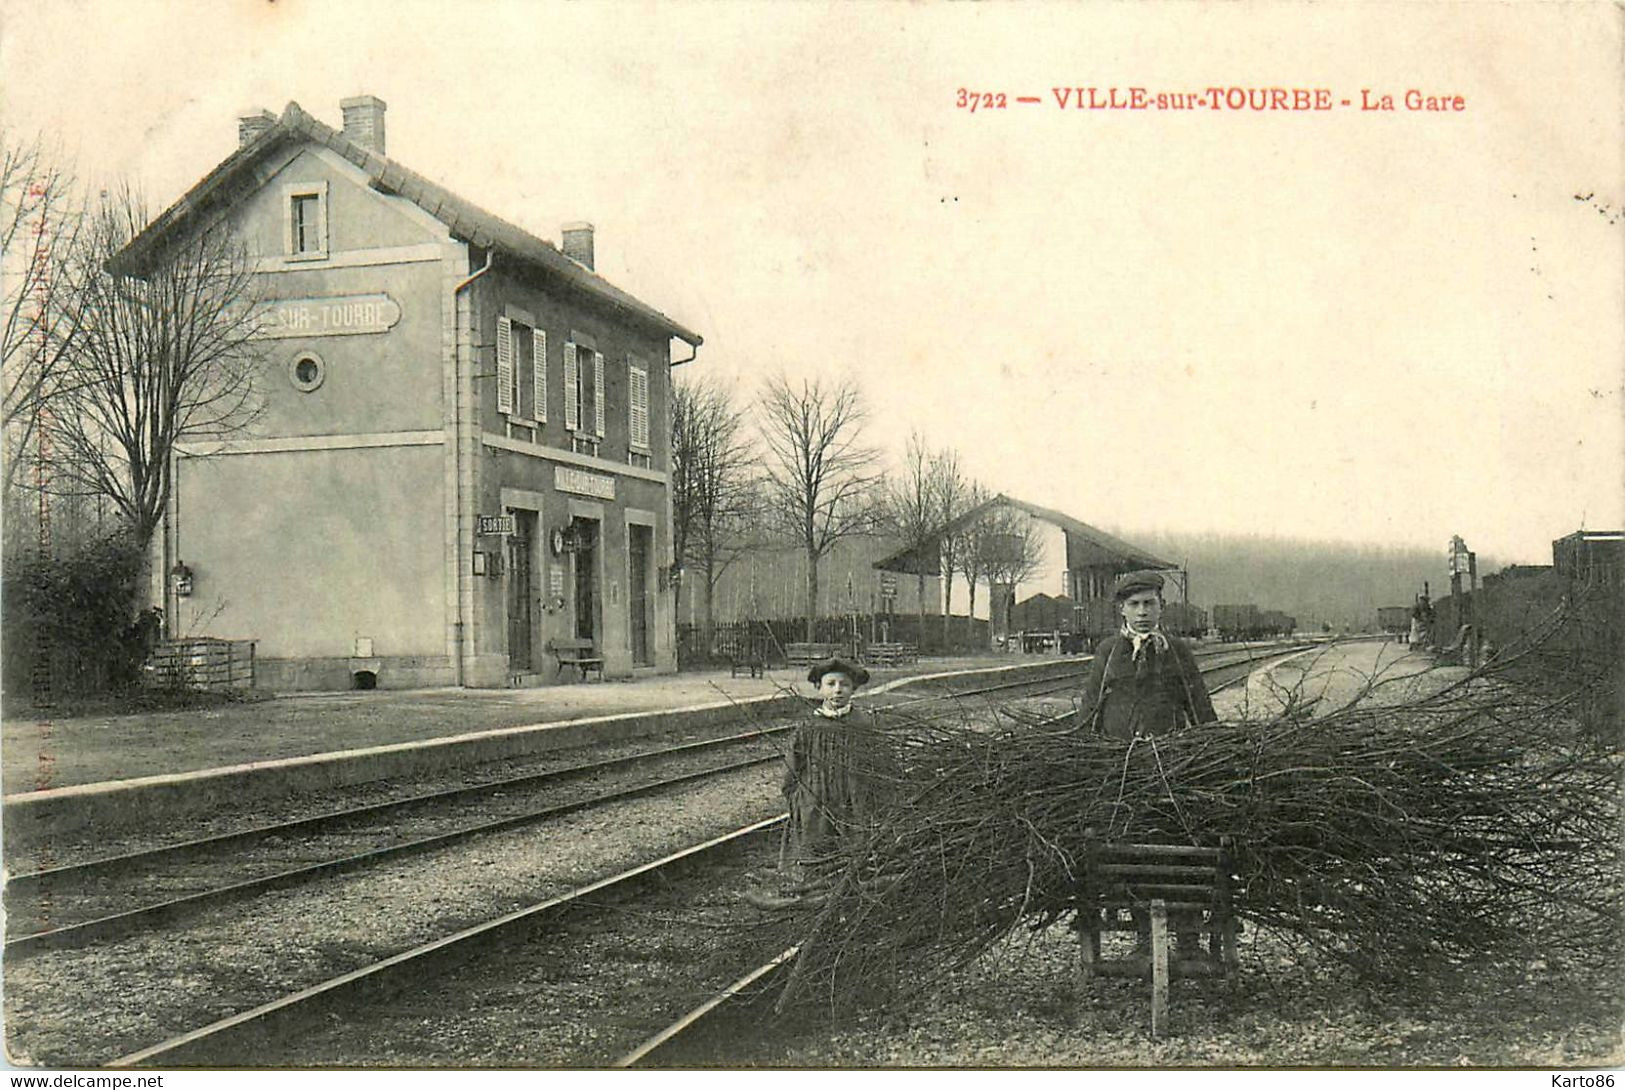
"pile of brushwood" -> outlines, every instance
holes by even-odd
[[[1570,619],[1557,614],[1521,647],[1508,647],[1481,669],[1391,683],[1373,677],[1358,699],[1331,710],[1296,699],[1268,718],[1218,723],[1131,743],[1079,732],[1073,723],[1002,708],[968,711],[956,721],[882,717],[900,753],[887,761],[889,807],[873,823],[847,837],[820,896],[808,897],[785,922],[802,947],[779,1004],[846,1006],[872,996],[878,981],[924,987],[978,957],[1016,930],[1069,919],[1087,840],[1170,841],[1206,845],[1231,837],[1239,916],[1343,964],[1368,983],[1400,983],[1434,971],[1532,957],[1617,957],[1620,932],[1621,739],[1584,721],[1575,709],[1618,705],[1617,645],[1581,645],[1556,658],[1548,652]],[[1539,656],[1545,684],[1536,690],[1509,679]]]

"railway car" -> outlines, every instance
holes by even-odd
[[[1296,619],[1279,611],[1268,610],[1259,612],[1257,625],[1251,638],[1263,638],[1282,637],[1290,635],[1296,629]]]
[[[1401,636],[1408,634],[1412,608],[1403,606],[1379,607],[1377,613],[1377,626],[1379,631]]]
[[[1254,638],[1253,634],[1259,626],[1259,611],[1257,605],[1249,604],[1214,605],[1212,612],[1213,625],[1218,630],[1219,638],[1227,643]]]
[[[1208,619],[1206,611],[1189,603],[1179,602],[1170,602],[1165,605],[1162,616],[1162,628],[1171,634],[1189,638],[1198,638],[1204,635],[1207,629]]]
[[[1106,637],[1118,631],[1122,623],[1116,603],[1106,598],[1092,598],[1081,600],[1039,593],[1011,607],[1010,628],[1012,634],[1022,634],[1024,647],[1031,641],[1025,637],[1045,637],[1047,643],[1058,637],[1061,652],[1071,654],[1087,652]],[[1187,637],[1199,637],[1206,633],[1208,622],[1208,612],[1188,603],[1172,602],[1164,604],[1162,627],[1171,634]]]

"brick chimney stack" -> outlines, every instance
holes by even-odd
[[[385,114],[387,107],[385,102],[370,94],[343,99],[340,104],[343,117],[343,133],[348,139],[380,155],[386,155],[385,132]]]
[[[583,265],[590,270],[594,269],[594,226],[589,222],[575,222],[564,225],[562,229],[562,252],[568,257]]]
[[[245,147],[276,124],[276,117],[267,110],[263,109],[247,111],[239,116],[239,147]]]

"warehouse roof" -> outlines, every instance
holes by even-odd
[[[291,141],[307,141],[328,147],[365,172],[374,190],[406,198],[446,225],[453,238],[515,258],[569,288],[589,296],[687,343],[698,346],[703,338],[561,253],[555,246],[494,215],[309,116],[296,102],[290,102],[279,119],[247,144],[240,147],[139,233],[110,263],[114,271],[138,275],[162,254],[166,240],[201,217],[214,213],[263,180],[254,168],[276,149]]]
[[[1178,567],[1108,533],[1061,512],[1024,501],[1000,493],[941,527],[920,547],[904,549],[874,563],[874,568],[910,574],[936,574],[939,569],[940,541],[944,538],[975,522],[991,509],[1002,506],[1019,510],[1062,529],[1067,535],[1067,568],[1102,568],[1115,572],[1142,569],[1172,570]]]

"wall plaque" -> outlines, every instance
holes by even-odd
[[[266,301],[263,305],[263,323],[261,335],[268,338],[314,337],[388,332],[401,318],[400,306],[386,294],[375,294]]]
[[[588,496],[608,500],[615,499],[615,478],[607,476],[591,473],[581,469],[565,466],[555,466],[555,488],[559,491]]]

